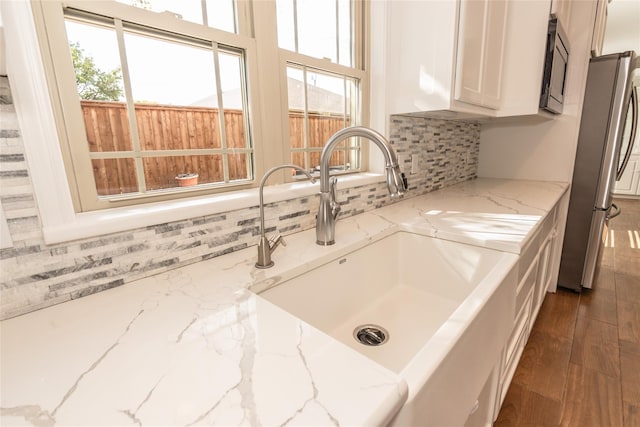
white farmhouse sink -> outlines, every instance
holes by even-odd
[[[463,425],[474,405],[478,395],[491,371],[508,336],[514,317],[516,255],[404,232],[397,232],[260,293],[261,296],[375,361],[400,375],[409,385],[409,398],[394,421],[399,425]],[[359,326],[369,324],[380,326],[389,333],[386,342],[377,346],[364,345],[355,339],[354,332]]]

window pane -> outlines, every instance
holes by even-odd
[[[213,55],[211,50],[157,38],[153,38],[137,34],[125,32],[125,44],[134,102],[139,103],[188,106],[193,105],[217,107],[215,72],[213,61]]]
[[[141,150],[168,150],[221,148],[219,127],[218,108],[210,108],[185,106],[175,107],[166,105],[136,104],[136,118],[138,126],[138,134]]]
[[[80,104],[82,109],[88,144],[90,152],[132,151],[132,147],[126,103],[121,102],[81,100]]]
[[[290,65],[287,70],[288,80],[289,115],[289,129],[292,153],[291,160],[307,169],[318,169],[320,161],[320,151],[333,134],[344,127],[358,124],[357,98],[355,94],[357,90],[357,83],[355,79],[336,74]],[[360,159],[353,159],[351,152],[359,154],[359,143],[357,139],[341,142],[334,152],[330,164],[334,170],[348,170],[360,167]]]
[[[291,154],[291,161],[292,163],[301,167],[308,170],[312,169],[306,166],[307,162],[305,159],[306,159],[307,153],[299,151],[292,151]]]
[[[333,62],[348,66],[353,66],[352,14],[351,0],[276,0],[278,35],[278,46],[282,48],[318,58],[326,58]]]
[[[78,95],[80,100],[90,152],[123,151],[128,151],[132,149],[127,112],[125,103],[120,101],[124,100],[124,94],[122,76],[116,36],[113,29],[101,26],[65,20],[65,24],[74,70]]]
[[[97,192],[99,196],[108,196],[139,192],[135,171],[135,160],[130,158],[124,158],[122,159],[93,159],[92,162],[94,177],[96,184]]]
[[[157,190],[212,183],[223,183],[224,179],[222,155],[210,155],[173,156],[159,157],[146,157],[142,159],[147,190]],[[191,177],[195,178],[196,175],[195,183]]]
[[[247,144],[245,141],[244,125],[243,110],[237,110],[225,109],[225,129],[227,137],[227,148],[246,148]]]
[[[302,149],[306,148],[305,112],[306,108],[305,104],[304,83],[304,75],[302,70],[294,67],[287,67],[288,92],[289,126],[290,145],[294,149]],[[296,154],[292,158],[293,163],[306,169],[310,169],[305,158],[304,153]]]
[[[277,23],[278,43],[279,47],[285,49],[292,51],[296,51],[295,44],[294,13],[294,0],[276,0]]]
[[[219,115],[213,51],[209,49],[125,32],[125,37],[131,82],[132,92],[135,102],[136,117],[141,150],[175,150],[221,148]],[[234,76],[236,80],[240,81],[240,76]],[[164,53],[158,56],[156,52]]]
[[[228,155],[229,173],[229,177],[230,181],[236,181],[250,179],[252,175],[248,172],[252,170],[251,163],[251,159],[249,154],[242,153],[240,154],[232,154]]]
[[[243,93],[241,83],[241,78],[242,74],[240,60],[240,56],[236,54],[231,54],[220,52],[219,55],[219,62],[221,87],[223,99],[224,108],[242,109],[243,105]]]
[[[349,66],[353,66],[352,20],[351,1],[347,0],[338,0],[338,41],[339,43],[338,62],[343,65]]]
[[[341,115],[345,113],[345,88],[344,77],[335,74],[331,74],[308,70],[307,73],[307,86],[308,108],[310,111],[331,113]]]
[[[206,3],[208,26],[231,32],[237,33],[235,6],[234,0],[207,0]]]
[[[242,81],[243,71],[241,55],[230,53],[220,52],[218,57],[219,61],[220,77],[220,82],[222,93],[222,101],[224,108],[224,112],[226,139],[227,148],[249,148],[250,146],[248,138],[246,138],[244,109],[245,99]]]
[[[298,52],[319,58],[328,58],[333,62],[337,62],[336,42],[337,38],[336,29],[336,5],[335,0],[297,0],[297,8]]]
[[[183,20],[200,24],[204,24],[212,27],[231,32],[236,32],[235,17],[234,0],[207,0],[204,2],[200,0],[117,0],[118,2],[159,13],[169,13]],[[203,20],[206,15],[207,21]]]

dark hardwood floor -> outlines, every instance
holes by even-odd
[[[580,294],[560,289],[555,293],[547,295],[535,323],[495,425],[500,426],[536,426],[625,427],[640,426],[640,200],[618,198],[614,202],[622,208],[622,214],[610,221],[607,245],[604,249],[598,275],[593,290],[585,290]]]

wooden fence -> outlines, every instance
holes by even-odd
[[[138,128],[138,136],[141,151],[162,150],[221,149],[218,109],[212,108],[141,104],[136,104],[135,112]],[[81,101],[90,152],[133,151],[126,105],[120,102],[90,101]],[[142,158],[145,181],[149,190],[177,187],[175,176],[182,173],[198,173],[200,183],[220,182],[224,180],[222,155],[167,155]],[[118,159],[96,159],[92,160],[98,195],[110,195],[138,191],[134,158]],[[311,114],[309,118],[310,130],[310,147],[322,147],[329,137],[344,126],[343,117]],[[224,114],[227,148],[245,148],[244,119],[242,110],[227,109]],[[248,153],[228,154],[229,179],[234,180],[247,178]],[[304,117],[303,113],[291,112],[289,118],[292,148],[303,148]],[[292,154],[292,162],[305,166],[304,153],[297,152]],[[332,165],[343,164],[345,153],[338,150],[332,159]],[[311,153],[311,166],[318,164],[320,153]]]

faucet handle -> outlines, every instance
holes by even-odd
[[[279,233],[278,234],[274,236],[273,241],[275,243],[274,247],[278,245],[279,244],[283,244],[281,245],[285,247],[287,246],[286,241]]]
[[[404,173],[401,172],[398,165],[387,166],[386,170],[387,176],[386,175],[387,186],[390,194],[392,198],[404,194],[408,187],[408,181]]]
[[[278,245],[281,244],[286,247],[286,243],[283,237],[278,233],[276,233],[270,238],[269,239],[269,246],[272,253]]]
[[[336,202],[337,198],[337,177],[333,176],[329,179],[330,192],[331,194],[331,200]]]
[[[337,203],[337,177],[331,177],[329,181],[330,189],[330,202],[331,212],[334,219],[336,218],[341,210],[341,206]]]

